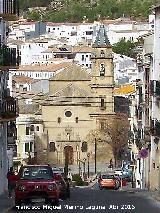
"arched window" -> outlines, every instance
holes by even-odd
[[[39,131],[39,126],[37,126],[36,129],[36,131]]]
[[[56,148],[55,150],[55,142],[50,142],[49,145],[49,151],[51,152],[55,152]]]
[[[106,64],[102,63],[100,65],[100,76],[105,76],[105,65]]]
[[[82,142],[82,152],[87,152],[88,147],[87,142]]]
[[[33,132],[34,130],[34,125],[31,125],[30,127],[30,131]]]

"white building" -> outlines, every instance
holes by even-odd
[[[116,54],[114,54],[114,75],[115,83],[118,84],[125,84],[125,82],[128,83],[132,83],[136,82],[136,79],[138,79],[138,68],[136,62],[136,60],[132,58],[128,57],[124,55]]]

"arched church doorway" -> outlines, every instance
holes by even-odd
[[[64,148],[64,152],[65,162],[66,164],[71,165],[74,163],[73,148],[72,146],[67,146],[65,147]]]

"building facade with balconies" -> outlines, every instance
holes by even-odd
[[[13,131],[13,123],[16,119],[16,117],[18,113],[16,100],[12,97],[10,96],[9,91],[7,88],[8,84],[9,74],[9,68],[14,67],[15,67],[17,63],[14,49],[12,49],[8,48],[5,44],[6,36],[5,32],[6,22],[7,21],[14,19],[14,21],[17,17],[18,13],[18,2],[17,0],[13,0],[12,2],[8,0],[1,0],[0,3],[0,15],[1,19],[0,24],[1,40],[0,38],[1,43],[0,50],[0,184],[0,194],[4,192],[7,188],[7,182],[6,175],[8,171],[9,166],[13,165],[12,164],[12,160],[7,154],[7,148],[8,150],[12,149],[10,154],[14,153],[12,151],[14,144],[12,139],[14,139],[16,134],[11,135],[11,127]],[[12,144],[13,146],[10,145]]]
[[[157,45],[160,41],[160,31],[159,27],[160,21],[159,14],[160,16],[160,6],[154,7],[155,13],[155,19],[154,32],[149,33],[143,36],[143,50],[139,56],[137,61],[139,73],[139,79],[137,82],[137,90],[135,110],[135,114],[137,118],[137,122],[134,134],[137,132],[135,139],[137,151],[139,152],[134,153],[138,156],[135,158],[137,167],[136,174],[137,187],[144,188],[148,188],[152,190],[160,189],[160,142],[159,144],[160,136],[160,130],[159,132],[160,124],[160,83],[159,66],[160,62],[159,55],[159,46]],[[146,154],[145,156],[141,155],[143,150],[145,150]]]

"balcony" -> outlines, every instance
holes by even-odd
[[[17,68],[15,67],[19,66],[19,62],[18,62],[17,58],[20,58],[16,56],[16,49],[14,48],[10,48],[5,45],[1,45],[3,46],[0,46],[0,69],[3,69],[3,71],[5,67],[6,69],[11,68]]]
[[[16,118],[18,115],[17,100],[10,96],[6,97],[2,100],[0,107],[0,121],[12,121],[16,120]]]
[[[13,21],[18,19],[19,13],[19,0],[1,0],[0,5],[0,16],[3,17],[4,20],[9,21]]]

